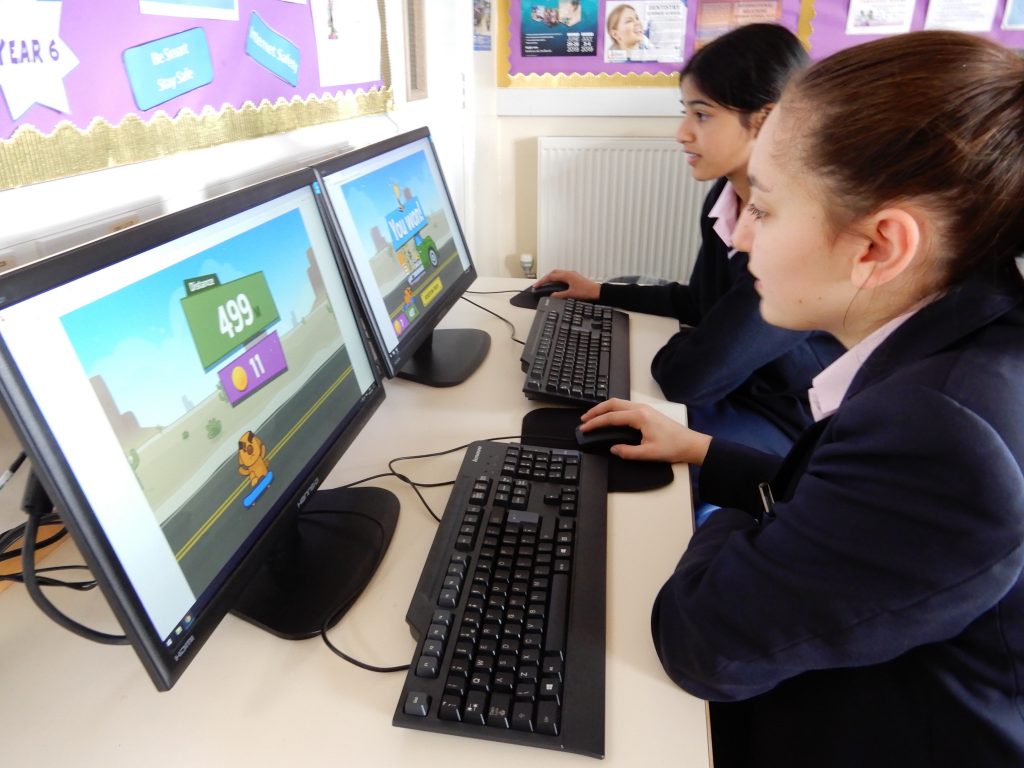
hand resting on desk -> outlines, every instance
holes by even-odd
[[[640,430],[642,438],[638,445],[619,444],[611,447],[611,453],[624,459],[633,460],[661,461],[702,465],[712,437],[687,428],[648,405],[614,398],[595,406],[582,415],[580,430],[585,433],[591,430],[612,426],[627,426]]]

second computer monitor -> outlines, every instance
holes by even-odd
[[[353,278],[373,324],[373,331],[387,373],[434,386],[452,386],[466,379],[481,363],[489,349],[490,337],[478,329],[435,329],[439,322],[477,276],[465,241],[427,128],[412,131],[326,161],[317,167]]]

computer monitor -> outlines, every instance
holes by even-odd
[[[452,386],[465,380],[482,362],[490,346],[490,336],[478,329],[437,329],[437,324],[477,277],[427,128],[421,128],[339,156],[316,166],[333,214],[346,259],[361,298],[371,319],[374,336],[388,376],[397,376],[433,386]]]
[[[169,689],[229,609],[283,637],[310,637],[354,600],[382,558],[397,518],[397,499],[384,489],[316,490],[385,396],[368,337],[323,217],[316,175],[306,168],[112,235],[7,275],[0,282],[0,395],[42,484],[93,571],[127,636],[159,689]]]

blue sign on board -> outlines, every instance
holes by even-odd
[[[210,52],[205,32],[202,28],[194,28],[189,30],[127,49],[123,52],[123,59],[135,101],[140,110],[144,111],[203,86],[213,82],[213,70]]]
[[[246,54],[280,78],[293,86],[297,86],[300,57],[299,47],[266,25],[256,12],[252,12],[250,19],[250,23],[246,38]]]

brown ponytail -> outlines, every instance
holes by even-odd
[[[926,31],[891,37],[847,49],[817,63],[792,82],[781,103],[802,128],[796,149],[801,164],[814,170],[826,189],[835,228],[896,201],[914,199],[925,205],[936,215],[941,242],[938,252],[947,269],[942,282],[946,287],[979,270],[1021,281],[1013,259],[1024,248],[1024,59],[998,44],[963,32]]]

